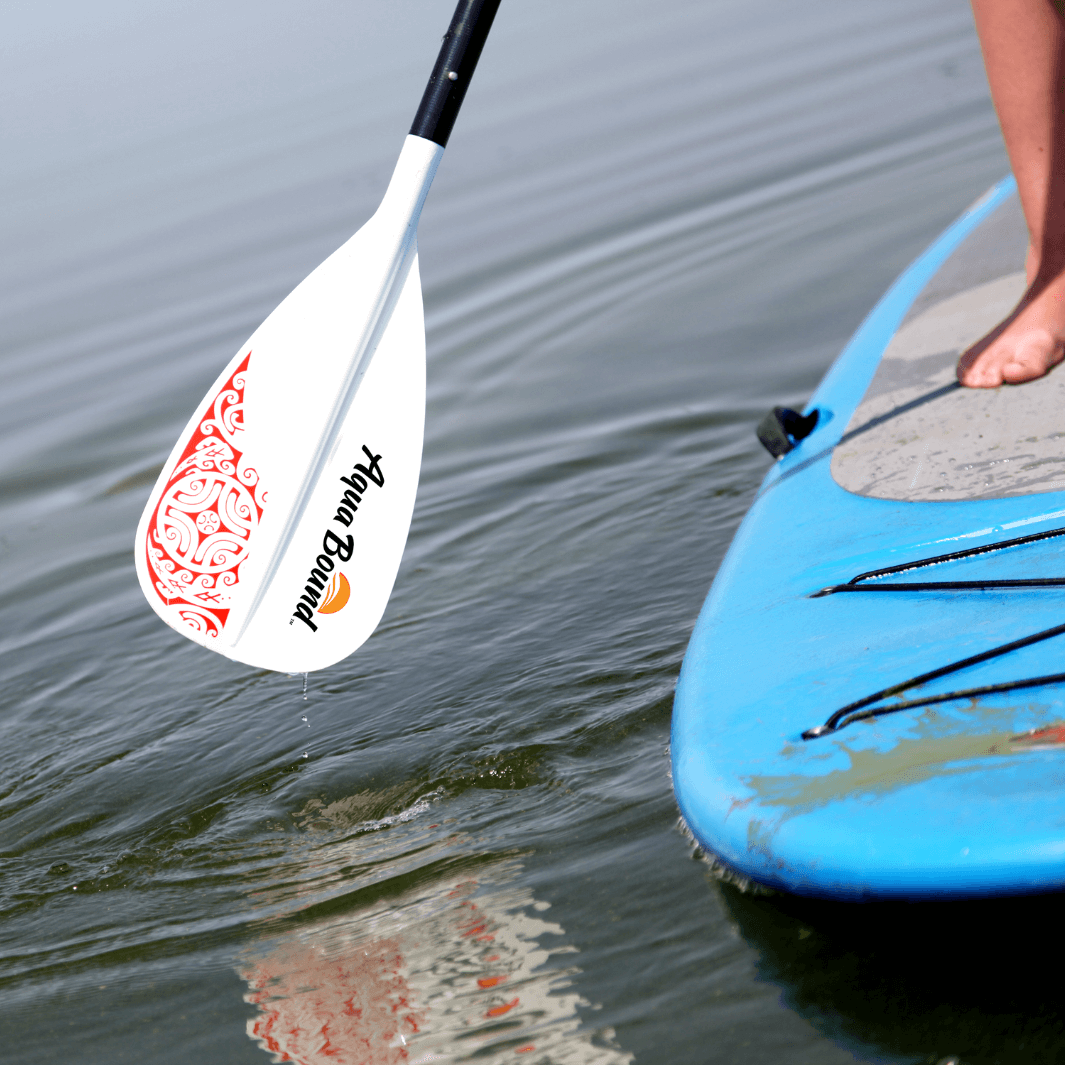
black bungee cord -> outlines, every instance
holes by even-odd
[[[877,706],[871,705],[932,680],[1065,633],[1065,623],[998,646],[894,685],[842,707],[830,716],[825,723],[802,732],[802,740],[812,740],[835,732],[857,721],[867,720],[908,709],[990,694],[1048,685],[1065,681],[1065,673],[1056,674],[954,691],[924,698]],[[826,587],[810,595],[810,599],[845,592],[887,592],[956,591],[993,589],[1004,590],[1065,586],[1065,578],[1045,578],[1018,580],[955,581],[898,583],[867,583],[888,575],[906,572],[1065,535],[1065,527],[1010,539],[859,574],[845,584]]]
[[[812,594],[809,598],[817,598],[843,592],[953,590],[992,588],[1022,588],[1065,585],[1065,578],[1045,578],[1025,580],[990,581],[957,581],[891,584],[866,584],[861,582],[872,581],[887,575],[902,573],[943,563],[976,556],[1065,535],[1065,527],[1039,533],[1000,541],[985,545],[861,573],[845,584],[826,587]]]

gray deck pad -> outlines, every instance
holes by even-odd
[[[994,215],[944,266],[928,285],[886,350],[876,374],[832,456],[832,476],[841,487],[863,496],[906,501],[957,500],[1003,497],[1065,489],[1065,370],[1059,369],[1034,382],[990,390],[962,388],[956,384],[955,367],[959,354],[1009,314],[1023,293],[1023,228],[1018,242],[1018,212],[1015,199]]]

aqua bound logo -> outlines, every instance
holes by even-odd
[[[337,568],[338,564],[350,561],[354,552],[354,538],[352,534],[339,535],[328,527],[322,540],[322,551],[314,560],[304,588],[292,616],[301,620],[315,633],[318,627],[313,618],[314,613],[325,614],[337,613],[347,604],[351,590],[347,577]],[[331,521],[345,528],[350,528],[369,485],[384,486],[384,475],[380,464],[382,456],[362,445],[366,463],[356,463],[348,476],[342,476],[340,480],[346,487],[337,504],[336,512]]]

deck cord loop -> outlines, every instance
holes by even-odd
[[[959,690],[934,696],[877,706],[871,705],[935,679],[1065,633],[1064,624],[998,646],[891,686],[841,708],[831,715],[824,724],[806,730],[801,734],[803,740],[810,740],[835,732],[857,721],[867,720],[908,709],[983,695],[1048,685],[1065,681],[1065,673]],[[1007,540],[859,574],[846,584],[824,588],[809,597],[816,598],[848,591],[904,591],[1006,589],[1060,586],[1065,585],[1065,578],[994,581],[964,581],[878,584],[864,585],[860,583],[891,574],[899,573],[1065,535],[1065,527]]]
[[[977,556],[1065,535],[1065,527],[1031,535],[999,541],[989,544],[861,573],[845,584],[829,586],[811,594],[810,598],[817,598],[843,592],[956,590],[990,588],[1023,588],[1065,585],[1065,578],[1045,578],[1022,580],[988,581],[955,581],[890,584],[863,584],[888,575],[902,573],[943,563]]]

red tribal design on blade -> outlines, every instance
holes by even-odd
[[[249,372],[250,351],[211,404],[190,438],[163,491],[150,521],[145,547],[154,586],[173,622],[187,625],[204,636],[217,637],[223,630],[248,552],[251,537],[262,515],[267,497],[255,469],[248,465],[244,455],[244,391]]]

